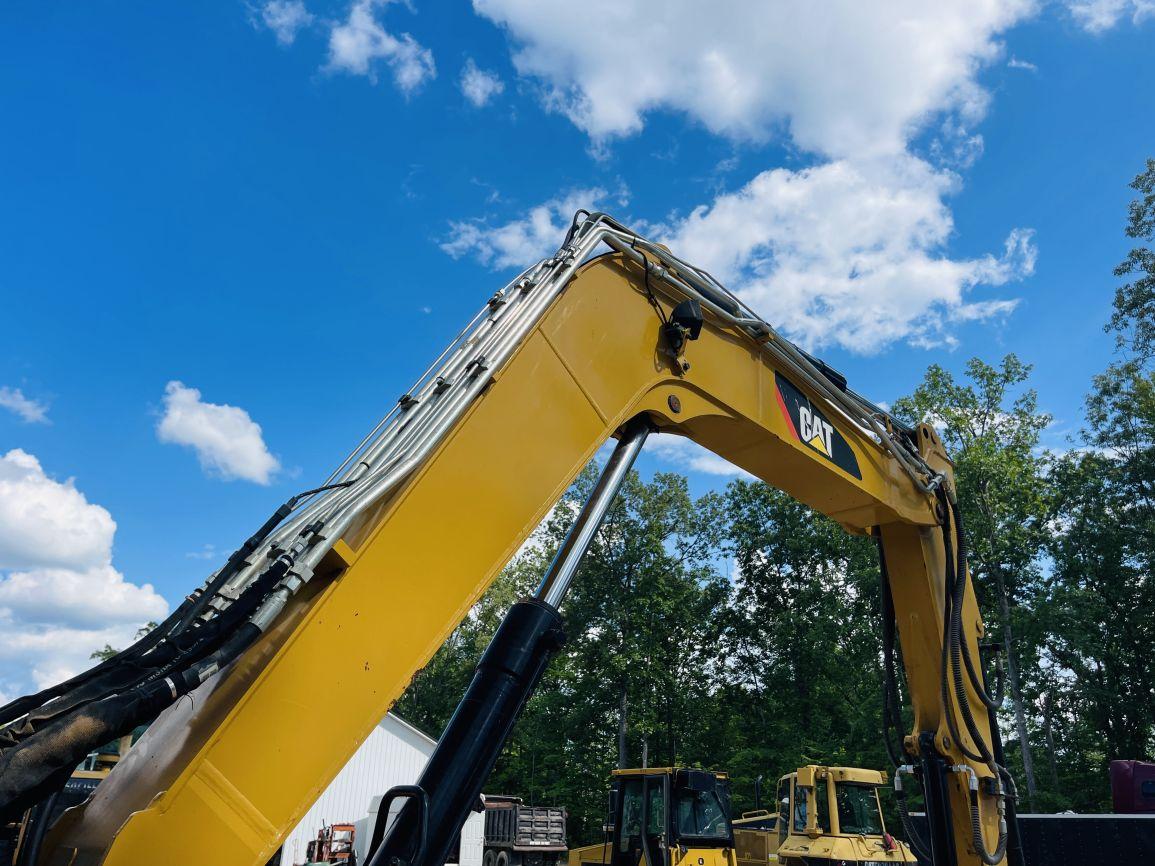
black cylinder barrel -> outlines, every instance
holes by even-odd
[[[442,866],[451,848],[503,748],[524,705],[533,692],[551,657],[564,641],[560,616],[554,607],[536,599],[524,599],[510,609],[480,661],[470,685],[445,730],[417,785],[425,795],[425,816],[417,798],[407,797],[389,834],[378,846],[388,815],[379,811],[368,866]],[[422,824],[427,828],[422,840]]]

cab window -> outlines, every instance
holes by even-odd
[[[641,781],[637,779],[630,779],[622,784],[621,790],[622,804],[620,842],[620,848],[623,852],[629,850],[631,837],[635,839],[640,836],[641,819],[642,815]]]
[[[811,802],[817,801],[817,812],[816,821],[818,829],[823,832],[829,832],[830,826],[825,782],[818,782],[815,789],[809,789],[795,785],[794,818],[793,826],[795,832],[805,832],[808,815],[807,811]]]
[[[779,781],[776,797],[778,805],[778,814],[777,823],[780,842],[784,842],[788,834],[790,824],[789,815],[790,793],[790,780],[787,776]]]
[[[665,810],[663,786],[661,780],[651,780],[648,794],[649,804],[649,809],[647,831],[649,835],[654,836],[665,833],[664,824]]]
[[[704,791],[694,791],[680,788],[676,793],[676,825],[679,836],[716,839],[728,839],[730,835],[728,813],[716,790]]]
[[[840,832],[845,834],[880,835],[884,832],[876,790],[873,786],[841,782],[836,784],[836,797]]]
[[[621,818],[622,830],[619,837],[619,847],[623,852],[630,850],[631,844],[640,838],[643,813],[642,805],[642,780],[637,778],[625,781],[621,786],[622,808]],[[665,832],[663,825],[665,814],[664,794],[661,780],[650,780],[648,795],[649,809],[647,828],[647,835],[654,837]]]

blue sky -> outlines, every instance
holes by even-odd
[[[573,206],[595,204],[667,240],[682,255],[709,267],[769,318],[847,373],[858,390],[886,402],[909,391],[932,361],[957,370],[974,354],[992,360],[1011,350],[1033,364],[1042,406],[1055,415],[1051,446],[1077,430],[1088,379],[1111,359],[1112,343],[1102,331],[1123,253],[1127,184],[1155,149],[1149,82],[1155,80],[1155,7],[1145,0],[968,0],[956,3],[709,4],[628,0],[579,4],[501,0],[455,3],[295,0],[169,4],[121,1],[62,4],[11,2],[0,13],[0,294],[5,324],[0,351],[0,621],[0,697],[75,671],[93,647],[126,641],[139,622],[160,615],[290,493],[323,477],[509,273],[555,247]],[[698,453],[666,445],[643,459],[643,469],[681,468],[701,492],[728,479]]]

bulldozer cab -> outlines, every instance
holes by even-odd
[[[785,866],[792,866],[822,861],[916,862],[916,858],[904,844],[893,839],[887,832],[877,792],[887,779],[880,771],[839,767],[821,767],[810,765],[780,778],[777,789],[778,861]]]
[[[613,770],[606,835],[604,844],[570,851],[570,866],[595,863],[610,866],[646,866],[687,862],[705,866],[735,866],[729,783],[727,774],[693,769],[671,768]]]

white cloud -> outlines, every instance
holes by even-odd
[[[263,440],[261,427],[241,407],[203,402],[200,391],[177,381],[167,383],[164,399],[165,411],[157,427],[159,441],[193,447],[205,472],[227,480],[241,479],[267,485],[280,467],[279,461],[270,453]]]
[[[1038,66],[1031,62],[1012,56],[1007,62],[1008,68],[1017,69],[1021,69],[1032,72],[1038,72]]]
[[[58,568],[40,568],[24,572],[11,572],[0,581],[0,608],[18,617],[25,623],[48,625],[64,624],[73,627],[95,629],[116,623],[137,626],[148,620],[164,616],[168,606],[150,584],[138,585],[130,583],[111,565],[98,565],[82,571]]]
[[[278,43],[283,46],[290,46],[294,41],[299,31],[313,23],[315,16],[310,13],[302,0],[267,0],[257,10],[262,24],[274,33]]]
[[[1116,26],[1125,16],[1129,16],[1134,24],[1139,24],[1146,18],[1155,16],[1155,3],[1150,0],[1071,0],[1067,5],[1072,16],[1083,29],[1092,34],[1102,33]]]
[[[185,554],[186,558],[192,559],[209,560],[216,559],[219,555],[214,544],[206,543],[201,550],[188,552]]]
[[[47,477],[37,459],[21,449],[12,449],[0,459],[0,570],[55,567],[79,570],[107,565],[111,560],[111,547],[116,525],[108,511],[100,506],[89,503],[71,479],[59,482]]]
[[[472,105],[479,108],[485,106],[491,99],[504,91],[504,84],[496,73],[480,69],[472,58],[468,58],[463,68],[460,81],[460,87],[463,94]]]
[[[704,448],[693,441],[682,436],[664,434],[651,437],[646,444],[646,453],[681,468],[715,476],[753,478],[749,473]]]
[[[985,113],[990,96],[978,83],[978,72],[1004,55],[999,35],[1037,10],[1035,0],[899,0],[880,5],[844,0],[815,4],[753,4],[739,0],[720,0],[704,15],[696,0],[594,0],[580,7],[552,0],[474,0],[475,11],[507,28],[514,44],[513,60],[519,72],[542,82],[547,106],[563,113],[588,134],[596,151],[614,139],[640,132],[649,114],[674,110],[729,140],[764,140],[777,135],[812,157],[809,168],[763,170],[743,186],[667,219],[655,232],[680,255],[711,270],[771,322],[811,347],[833,344],[868,353],[900,339],[919,345],[951,344],[950,324],[999,317],[1014,309],[1014,299],[973,297],[978,286],[1000,286],[1033,272],[1035,252],[1030,231],[1012,230],[1004,254],[956,258],[947,254],[954,224],[947,200],[961,185],[956,172],[981,157],[984,139],[973,130]],[[456,256],[471,250],[484,262],[504,261],[481,223],[456,223],[445,249]],[[533,221],[521,219],[500,228],[504,231],[524,230]]]
[[[375,62],[381,59],[392,71],[395,84],[404,94],[411,94],[436,75],[436,68],[432,52],[422,46],[408,33],[396,36],[386,30],[377,19],[376,12],[391,4],[392,0],[356,0],[351,7],[346,20],[333,26],[330,35],[328,68],[366,76],[375,81]]]
[[[6,386],[0,386],[0,407],[8,410],[14,413],[27,423],[50,423],[47,414],[48,407],[44,402],[26,397],[19,388],[13,388]]]
[[[953,260],[941,252],[954,227],[943,197],[957,184],[954,176],[913,157],[869,163],[835,161],[799,171],[776,169],[761,173],[739,191],[723,195],[664,228],[658,235],[679,255],[704,268],[739,294],[770,322],[812,348],[834,343],[858,352],[873,352],[893,341],[906,339],[921,346],[952,342],[945,327],[951,322],[982,320],[1008,313],[1016,303],[1010,300],[967,301],[967,292],[978,285],[998,286],[1033,273],[1036,253],[1030,231],[1016,230],[1009,235],[1003,255]]]
[[[131,584],[112,566],[112,546],[116,525],[107,509],[89,502],[71,480],[59,481],[48,476],[37,459],[25,451],[14,449],[0,457],[0,630],[5,635],[0,645],[0,692],[9,697],[57,682],[89,666],[88,654],[108,643],[121,648],[130,642],[141,623],[165,616],[169,606],[150,584]]]
[[[833,344],[864,354],[903,339],[919,347],[955,344],[950,325],[997,319],[1010,313],[1018,302],[1005,298],[973,298],[973,291],[982,286],[999,287],[1032,274],[1037,255],[1031,230],[1015,229],[1008,234],[1001,254],[953,259],[943,251],[953,231],[953,218],[943,199],[957,187],[957,176],[912,156],[863,162],[837,160],[802,170],[776,169],[762,172],[740,189],[660,225],[641,226],[688,261],[705,269],[738,294],[768,321],[811,349]],[[531,209],[527,215],[495,226],[478,220],[454,223],[442,248],[454,257],[469,255],[492,268],[524,267],[557,248],[575,209],[600,209],[610,196],[601,188],[573,191]]]
[[[563,239],[575,211],[581,208],[599,210],[611,197],[605,188],[594,187],[573,190],[561,197],[555,198],[532,208],[526,216],[495,226],[480,220],[452,222],[449,236],[440,247],[455,259],[472,254],[481,264],[497,269],[514,267],[523,269],[557,249]],[[624,190],[617,195],[618,203],[624,203],[625,195]]]
[[[746,0],[718,0],[705,11],[698,0],[590,0],[582,5],[559,0],[474,0],[475,11],[508,29],[516,47],[513,58],[519,73],[542,81],[547,104],[566,115],[596,140],[640,132],[646,114],[662,110],[682,112],[717,134],[739,139],[764,139],[783,127],[801,149],[834,157],[902,153],[912,132],[937,114],[952,110],[971,120],[981,116],[987,100],[975,77],[980,68],[1000,55],[999,34],[1034,11],[1034,0],[895,0],[883,4],[846,0],[817,3],[751,3]]]

